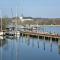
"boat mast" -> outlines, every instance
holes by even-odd
[[[16,33],[17,31],[17,18],[18,20],[17,11],[17,6],[16,9]]]
[[[12,18],[13,18],[13,12],[11,7]]]
[[[13,19],[13,11],[11,7],[11,14],[12,14],[11,18]],[[13,26],[13,21],[12,24]]]
[[[1,32],[2,30],[2,12],[1,14]]]

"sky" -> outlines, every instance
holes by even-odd
[[[48,18],[60,18],[60,0],[0,0],[0,17],[2,14],[3,18],[5,16],[12,17],[12,13],[13,11],[13,17],[17,15],[18,16],[20,17],[22,14],[23,12],[23,16],[28,16],[35,17]],[[11,9],[12,7],[12,10]]]

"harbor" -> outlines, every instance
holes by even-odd
[[[59,31],[57,32],[57,29],[59,29],[59,25],[58,28],[56,26],[53,27],[50,26],[50,28],[51,30],[48,30],[49,27],[47,26],[48,28],[46,28],[46,26],[40,26],[41,27],[37,26],[37,27],[35,26],[35,27],[34,26],[29,28],[29,27],[21,27],[21,28],[17,28],[17,30],[15,29],[15,30],[11,30],[11,28],[6,31],[6,32],[4,32],[5,33],[5,35],[8,35],[8,36],[29,36],[29,37],[35,37],[35,38],[39,38],[39,39],[52,39],[52,40],[60,40],[60,32]],[[54,30],[52,28],[54,28]],[[20,29],[19,31],[18,29]],[[35,27],[36,27],[36,28]]]
[[[44,0],[9,0],[9,1],[7,0],[3,1],[5,0],[1,0],[0,3],[0,60],[60,60],[60,8],[59,4],[60,6],[60,1],[58,0],[59,1],[55,0],[57,1],[53,0],[53,1],[51,0],[47,1],[49,0],[42,1]]]
[[[51,33],[44,31],[43,32],[44,28],[42,31],[40,30],[42,29],[41,27],[39,32],[38,29],[38,27],[34,28],[35,27],[31,28],[23,27],[25,28],[20,28],[20,30],[16,29],[18,30],[9,30],[9,29],[5,31],[1,32],[0,31],[0,36],[26,36],[33,37],[41,39],[47,39],[60,40],[60,34],[56,33],[58,32],[54,33],[56,32],[53,33],[49,32]],[[42,25],[43,29],[44,27]],[[10,29],[11,29],[11,28],[10,27]]]

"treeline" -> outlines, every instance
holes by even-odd
[[[21,24],[25,25],[28,24],[32,24],[45,25],[52,25],[50,24],[55,25],[60,25],[60,18],[52,19],[45,18],[42,18],[38,19],[34,19],[30,21],[31,20],[26,20],[22,22],[20,19],[17,19],[17,22],[19,25]],[[16,19],[12,21],[14,21],[15,24],[16,20]]]
[[[4,31],[9,23],[9,18],[2,18],[2,28]],[[1,27],[1,17],[0,19],[0,29]]]

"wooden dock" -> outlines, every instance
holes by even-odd
[[[60,35],[54,34],[43,33],[39,32],[40,33],[34,32],[21,32],[20,34],[24,36],[29,35],[27,36],[36,37],[42,38],[49,39],[59,40],[60,39]]]
[[[13,32],[10,31],[9,33],[8,31],[6,35],[11,36],[17,35],[22,36],[28,36],[37,38],[41,39],[45,39],[52,40],[50,39],[55,40],[60,40],[60,35],[56,34],[50,34],[46,32],[34,32],[30,31],[26,32],[27,31],[23,32],[25,31],[17,31],[16,33],[12,31]]]

